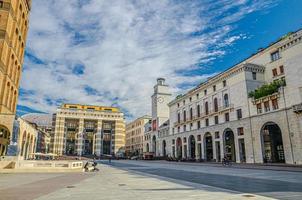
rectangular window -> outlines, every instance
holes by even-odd
[[[214,117],[215,121],[215,124],[219,124],[219,120],[218,116],[216,116]]]
[[[213,90],[215,93],[216,89],[216,85],[213,86]]]
[[[183,114],[183,121],[186,122],[186,111],[184,111]]]
[[[192,97],[190,97],[189,99],[190,103],[192,101]]]
[[[278,74],[277,69],[275,67],[272,71],[273,77],[277,76]]]
[[[267,102],[264,102],[264,108],[265,112],[269,112],[270,110],[270,108],[269,101],[265,101]]]
[[[241,109],[237,109],[237,119],[241,119],[242,117],[242,110]]]
[[[183,126],[184,132],[186,132],[186,125]]]
[[[209,119],[205,119],[205,126],[209,126]]]
[[[190,129],[191,131],[193,127],[193,123],[190,123]]]
[[[284,74],[284,68],[282,64],[280,67],[279,65],[280,74]]]
[[[197,135],[197,141],[201,141],[201,135]]]
[[[218,130],[216,133],[215,131],[215,139],[219,139],[220,137]]]
[[[277,110],[278,108],[278,100],[277,99],[273,99],[272,102],[272,106],[273,110]]]
[[[253,80],[257,80],[257,73],[256,72],[252,72],[252,76]]]
[[[244,135],[244,131],[243,127],[241,127],[237,128],[238,137],[239,136],[240,136]]]
[[[180,113],[178,113],[178,123],[180,123],[180,117],[181,119],[180,114]]]
[[[175,139],[172,139],[172,144],[175,144]]]
[[[201,127],[200,121],[198,121],[197,124],[197,129],[200,129]]]
[[[225,122],[228,122],[230,120],[229,117],[229,113],[225,113]]]
[[[274,51],[276,52],[271,53],[271,60],[272,62],[277,60],[280,59],[280,55],[279,51]]]
[[[226,87],[227,83],[225,79],[223,82],[223,87]]]
[[[259,103],[256,105],[257,109],[257,113],[260,114],[262,113],[262,107],[261,103]]]
[[[183,138],[184,143],[186,143],[186,137]]]
[[[178,133],[180,133],[180,127],[178,127],[177,131],[178,129]]]
[[[153,120],[152,125],[152,130],[155,131],[157,130],[157,124],[156,120]]]
[[[204,90],[204,95],[207,95],[207,90]]]
[[[198,100],[199,98],[199,94],[197,92],[196,97]]]

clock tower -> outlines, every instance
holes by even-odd
[[[151,98],[152,98],[152,127],[153,131],[157,130],[159,126],[160,126],[166,121],[169,119],[169,109],[168,104],[171,100],[172,95],[169,90],[169,86],[165,84],[165,79],[163,78],[157,78],[157,83],[154,87],[154,92]]]

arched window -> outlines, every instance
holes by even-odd
[[[205,114],[208,115],[209,113],[208,102],[205,102]]]
[[[224,97],[224,107],[229,107],[229,101],[228,94],[225,94]]]
[[[15,107],[17,99],[16,100],[17,96],[17,92],[15,89],[14,94],[13,101],[10,103],[12,103],[11,106],[12,106],[11,110],[14,111],[15,111]]]
[[[6,95],[6,99],[4,104],[7,105],[8,104],[9,96],[10,84],[11,83],[7,82],[7,86]]]
[[[14,89],[12,85],[11,88],[10,99],[7,105],[7,106],[11,111],[12,109],[13,94],[14,95],[13,93]]]
[[[217,98],[214,98],[214,111],[217,112],[218,112],[218,102]]]

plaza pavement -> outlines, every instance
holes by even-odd
[[[176,200],[180,199],[184,200],[197,199],[230,199],[234,200],[239,199],[272,199],[272,197],[278,198],[278,194],[270,195],[245,192],[226,189],[228,187],[217,187],[213,186],[212,181],[220,183],[225,181],[232,185],[241,184],[249,186],[251,178],[257,180],[256,186],[262,187],[263,182],[258,179],[265,181],[270,180],[279,184],[297,184],[298,189],[302,181],[302,173],[294,172],[266,171],[246,169],[238,169],[200,166],[177,163],[154,162],[134,161],[113,161],[112,163],[104,162],[99,165],[100,171],[88,173],[51,173],[45,174],[41,173],[35,174],[31,173],[11,174],[0,174],[0,199],[7,200],[15,199],[26,200],[32,199],[47,200],[62,200],[70,199],[89,200],[98,199],[102,200],[121,199],[126,200],[131,199],[158,200],[171,199]],[[302,199],[301,192],[294,188],[290,188],[295,190],[295,192],[284,193],[280,194],[281,199]],[[233,177],[227,180],[224,173]],[[201,178],[205,181],[198,182],[200,176],[206,174]]]

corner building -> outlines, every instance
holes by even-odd
[[[152,116],[151,121],[145,125],[144,142],[144,157],[149,156],[153,157],[166,156],[166,150],[167,145],[162,137],[168,135],[162,133],[167,133],[169,128],[169,108],[168,103],[172,100],[172,95],[170,92],[169,85],[166,84],[164,78],[158,78],[157,83],[154,87],[154,92],[151,97],[152,105],[151,103]]]
[[[1,0],[0,3],[0,156],[5,155],[9,144],[12,133],[19,90],[20,79],[24,57],[24,53],[28,29],[29,25],[28,20],[31,7],[31,0]]]
[[[285,36],[265,49],[261,49],[247,59],[202,83],[187,93],[179,96],[169,103],[170,128],[169,134],[157,142],[168,143],[167,148],[156,154],[163,155],[166,150],[168,155],[181,159],[190,159],[219,162],[225,155],[234,162],[261,163],[279,163],[302,164],[302,36],[302,30]]]
[[[119,111],[119,109],[114,107],[92,106],[88,105],[68,104],[63,104],[57,111],[54,119],[55,121],[54,125],[55,129],[53,141],[53,153],[60,155],[72,155],[85,156],[95,155],[99,156],[104,155],[110,155],[119,156],[125,153],[125,122],[123,113]]]

